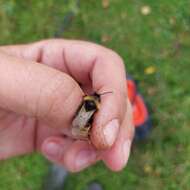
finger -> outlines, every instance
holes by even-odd
[[[57,161],[61,162],[62,161],[62,157],[68,148],[73,142],[73,140],[69,138],[65,137],[63,137],[56,135],[58,136],[50,136],[45,139],[38,148],[39,151],[48,159],[53,162]]]
[[[104,162],[107,166],[109,168],[114,171],[119,171],[123,169],[126,165],[128,161],[129,158],[132,141],[134,134],[134,127],[132,121],[132,112],[130,107],[130,103],[128,103],[128,108],[119,134],[117,139],[113,147],[106,151],[102,152],[102,154],[101,156]]]
[[[41,120],[46,121],[49,125],[59,127],[69,126],[74,115],[82,99],[83,93],[79,86],[72,78],[65,74],[59,71],[44,65],[40,64],[36,64],[36,62],[27,61],[9,56],[3,53],[0,53],[0,107],[6,110],[14,111],[19,114],[23,114],[29,116],[34,117]]]
[[[114,143],[117,137],[120,126],[123,120],[126,109],[127,88],[126,87],[126,78],[123,65],[122,67],[122,60],[114,54],[113,55],[100,57],[100,58],[94,67],[92,74],[93,88],[101,97],[101,104],[100,109],[95,118],[94,122],[94,126],[92,130],[92,142],[97,148],[104,149],[111,147]],[[106,94],[101,96],[101,93],[112,92]]]
[[[99,159],[99,154],[95,148],[87,142],[83,141],[75,141],[65,154],[64,159],[65,166],[69,171],[76,172],[80,171],[96,163]]]
[[[68,170],[72,172],[76,172],[80,171],[93,164],[98,160],[98,154],[96,150],[87,142],[81,141],[66,142],[66,140],[59,137],[54,138],[50,137],[43,143],[42,148],[42,153],[51,161],[63,166]]]

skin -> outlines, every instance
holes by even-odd
[[[132,121],[131,107],[127,97],[125,71],[122,59],[113,51],[98,45],[87,42],[56,39],[45,40],[25,45],[5,46],[0,46],[0,160],[5,159],[15,156],[32,153],[38,151],[51,161],[62,165],[72,172],[78,172],[100,160],[104,162],[108,168],[114,171],[120,171],[126,164],[129,156],[130,148],[134,133],[134,129]],[[91,133],[91,142],[77,140],[72,138],[70,130],[72,121],[77,109],[80,104],[85,93],[89,93],[96,92],[100,94],[108,91],[114,92],[101,97],[101,107],[98,113],[96,114]],[[115,134],[110,134],[113,138],[113,142],[107,141],[103,131],[106,125],[113,120],[118,120],[119,127]]]

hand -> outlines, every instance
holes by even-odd
[[[103,160],[106,165],[111,169],[115,171],[121,170],[126,164],[128,159],[134,131],[130,104],[127,97],[125,71],[123,63],[120,57],[112,51],[101,46],[86,42],[79,41],[61,40],[46,40],[26,45],[8,46],[0,47],[0,159],[5,159],[12,156],[26,154],[38,150],[51,161],[64,165],[69,170],[74,172],[79,171],[89,166],[99,160]],[[81,101],[84,93],[90,93],[95,92],[100,94],[109,91],[114,92],[101,97],[101,107],[96,115],[91,132],[91,138],[92,144],[86,141],[74,140],[71,136],[70,128],[72,120]]]

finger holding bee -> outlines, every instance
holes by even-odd
[[[130,151],[134,134],[134,127],[132,115],[132,108],[130,103],[128,99],[127,104],[127,110],[125,114],[125,117],[122,124],[121,125],[119,133],[115,143],[109,150],[103,151],[102,150],[101,156],[102,160],[103,160],[107,167],[114,171],[119,171],[123,169],[126,165],[128,161],[130,155]]]
[[[126,75],[124,65],[122,59],[116,54],[110,51],[103,56],[96,60],[96,62],[94,65],[93,70],[91,74],[91,78],[93,82],[93,88],[99,95],[102,92],[111,91],[114,93],[106,94],[105,96],[101,96],[101,106],[99,110],[96,114],[94,118],[93,126],[91,132],[91,140],[97,149],[109,149],[114,144],[118,134],[119,129],[124,118],[127,106],[126,105],[127,94],[126,81]]]
[[[115,142],[119,132],[123,118],[122,113],[120,113],[127,109],[126,108],[126,103],[124,103],[118,106],[118,101],[117,97],[120,95],[116,95],[114,91],[114,94],[111,94],[104,96],[101,97],[101,106],[99,110],[96,114],[94,118],[93,126],[91,132],[91,141],[94,146],[98,149],[109,149]]]

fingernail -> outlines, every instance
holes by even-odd
[[[86,167],[92,163],[96,161],[96,156],[97,156],[95,151],[93,150],[83,150],[81,151],[80,151],[76,157],[76,160],[75,165],[77,170],[78,170],[82,169]]]
[[[131,145],[132,141],[128,139],[123,143],[123,159],[124,165],[126,165],[128,161],[130,153],[131,147]]]
[[[113,120],[107,124],[104,128],[103,132],[105,137],[106,143],[110,146],[112,146],[116,139],[118,133],[119,127],[119,123],[117,119],[115,119]]]
[[[46,154],[48,157],[49,158],[54,159],[52,158],[56,158],[59,154],[61,148],[60,145],[54,142],[50,142],[46,144],[44,148],[44,150]]]

